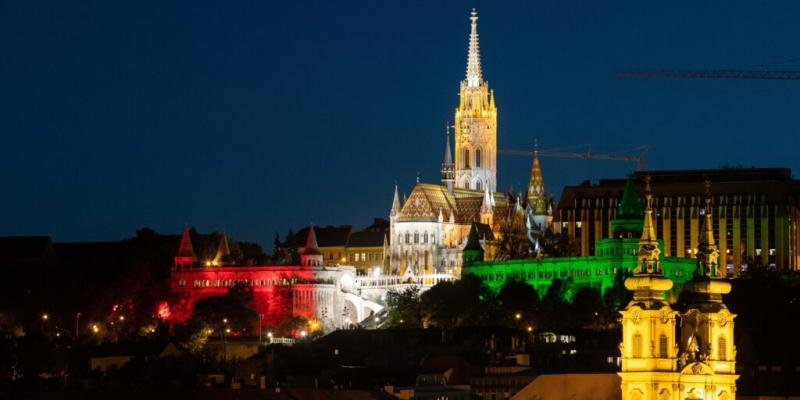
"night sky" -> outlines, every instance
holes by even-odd
[[[614,151],[627,144],[652,144],[646,167],[654,169],[716,168],[725,164],[799,169],[798,148],[800,81],[774,81],[619,79],[613,71],[643,68],[712,68],[745,67],[800,57],[800,2],[776,1],[761,9],[752,1],[658,2],[532,1],[309,2],[91,1],[0,1],[0,180],[0,235],[51,235],[55,241],[116,240],[132,236],[137,228],[150,227],[162,233],[177,233],[185,222],[203,231],[223,230],[235,239],[260,242],[270,252],[273,235],[309,224],[352,224],[360,228],[388,214],[394,182],[409,193],[418,171],[422,181],[438,182],[446,122],[452,121],[460,81],[464,78],[471,6],[478,7],[483,76],[495,91],[498,110],[498,146],[503,149],[529,149],[536,135],[543,150],[590,144],[595,152]],[[590,179],[623,177],[634,166],[621,162],[542,159],[546,188],[558,195],[562,187]],[[498,161],[499,189],[524,189],[531,160],[505,157]],[[778,69],[800,69],[798,62],[768,67]]]

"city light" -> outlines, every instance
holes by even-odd
[[[99,328],[97,324],[92,324],[91,326],[92,332],[96,334],[99,333]]]
[[[44,313],[41,318],[43,319],[41,320],[47,321],[49,319],[49,315],[46,313]]]
[[[305,337],[307,336],[307,332],[305,330],[301,330],[303,331],[300,331],[300,335],[301,337]]]
[[[520,313],[516,313],[515,315],[515,319],[519,320],[521,319],[521,315]]]
[[[120,315],[119,317],[119,321],[124,321],[125,319],[124,315]]]
[[[527,328],[527,332],[531,332],[533,331],[533,327],[532,326],[528,326]]]

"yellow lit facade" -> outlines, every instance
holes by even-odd
[[[625,280],[625,287],[635,293],[633,299],[621,313],[623,339],[620,348],[622,361],[620,373],[622,400],[682,400],[686,399],[725,400],[734,399],[736,390],[735,359],[735,347],[733,343],[733,320],[734,316],[722,302],[722,294],[730,293],[730,283],[716,276],[718,250],[713,239],[713,221],[711,213],[707,213],[699,233],[698,267],[694,278],[684,286],[690,297],[690,304],[678,323],[678,315],[664,299],[664,293],[672,288],[673,282],[664,276],[660,266],[660,255],[653,222],[652,198],[648,179],[646,191],[647,207],[635,274]],[[680,336],[676,337],[676,325],[680,325]],[[710,196],[706,196],[707,208],[710,209]]]

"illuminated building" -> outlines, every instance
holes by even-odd
[[[593,256],[532,258],[496,261],[473,262],[465,266],[464,272],[478,276],[493,290],[498,291],[507,281],[512,279],[525,281],[536,289],[540,296],[544,296],[554,279],[560,279],[575,287],[591,287],[597,289],[601,294],[612,287],[621,272],[630,272],[636,264],[640,236],[646,231],[653,230],[653,225],[646,225],[642,200],[636,193],[634,180],[629,178],[622,198],[615,211],[616,218],[610,222],[610,228],[614,234],[611,238],[599,239],[593,248],[597,251]],[[695,268],[694,260],[689,258],[671,257],[664,257],[661,264],[665,274],[677,284],[674,290],[668,295],[675,299],[683,284],[690,279]],[[663,253],[664,243],[657,239],[656,244]]]
[[[250,266],[220,265],[209,262],[200,262],[194,252],[189,229],[185,226],[171,275],[171,290],[176,299],[168,305],[162,314],[172,322],[182,322],[190,318],[194,305],[203,298],[224,295],[235,285],[245,285],[252,288],[255,309],[263,325],[276,326],[291,315],[317,321],[323,331],[352,326],[381,311],[386,293],[390,290],[401,291],[408,287],[415,286],[425,291],[437,282],[453,280],[452,276],[443,274],[423,276],[409,280],[397,276],[383,275],[378,276],[358,274],[355,267],[348,265],[323,266],[323,254],[318,245],[315,226],[308,229],[300,265],[260,265]]]
[[[657,237],[663,241],[663,255],[678,257],[693,257],[698,248],[699,238],[699,227],[705,208],[703,201],[703,182],[707,178],[715,182],[712,192],[714,221],[720,254],[720,274],[736,274],[749,265],[757,264],[795,270],[800,268],[800,233],[797,228],[800,215],[800,181],[793,179],[789,169],[730,168],[711,170],[664,171],[637,172],[633,175],[639,183],[644,175],[651,175],[654,185],[654,221]],[[624,180],[601,180],[597,183],[584,182],[580,185],[564,188],[554,218],[554,230],[566,233],[580,243],[581,255],[586,256],[595,253],[594,245],[599,239],[613,237],[611,223],[615,218],[619,196],[624,186]]]
[[[486,188],[492,192],[496,191],[497,117],[493,91],[488,88],[488,83],[483,80],[478,39],[477,26],[478,14],[473,8],[470,18],[471,22],[466,78],[461,82],[459,99],[459,105],[455,112],[455,183],[457,188],[480,190]]]
[[[622,334],[623,338],[620,347],[622,362],[620,375],[622,400],[665,399],[691,399],[724,400],[734,399],[736,391],[735,350],[733,343],[733,321],[735,317],[722,302],[722,295],[731,292],[730,283],[716,274],[717,251],[713,236],[713,218],[710,212],[705,215],[700,248],[694,277],[685,287],[690,297],[690,304],[678,321],[678,314],[664,299],[664,293],[672,287],[672,281],[664,275],[660,261],[660,251],[655,235],[652,201],[648,182],[646,190],[647,201],[644,226],[639,248],[637,265],[633,275],[625,280],[625,287],[634,292],[633,299],[621,313]],[[704,200],[707,207],[711,206],[711,194]],[[676,338],[676,329],[679,325],[680,336]]]
[[[330,266],[343,265],[350,265],[354,267],[362,274],[374,274],[376,270],[385,273],[385,257],[388,240],[389,222],[384,219],[376,218],[372,224],[362,230],[354,230],[351,225],[322,227],[315,227],[315,235],[318,239],[318,247],[323,257],[322,265]],[[295,234],[294,239],[295,243],[303,244],[308,234],[308,227],[302,229]],[[305,247],[296,247],[298,254],[302,255]]]
[[[460,84],[459,104],[455,112],[455,158],[451,153],[449,127],[446,136],[445,151],[441,172],[441,184],[417,183],[406,200],[401,203],[396,186],[390,213],[389,247],[386,255],[389,273],[410,276],[437,273],[461,274],[462,264],[461,252],[473,223],[478,222],[479,237],[487,259],[493,259],[497,251],[497,244],[502,238],[504,229],[516,221],[529,227],[532,241],[545,230],[553,215],[546,196],[538,157],[534,157],[528,196],[527,217],[521,200],[509,194],[496,192],[497,180],[497,112],[493,93],[483,79],[477,33],[477,12],[473,10],[470,17],[471,25],[469,40],[466,77]]]

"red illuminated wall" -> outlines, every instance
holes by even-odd
[[[192,309],[198,300],[212,296],[223,295],[237,282],[246,283],[252,287],[254,298],[254,308],[262,317],[262,325],[275,326],[292,314],[306,318],[314,318],[316,312],[315,297],[312,292],[314,288],[314,274],[312,268],[301,266],[251,266],[249,267],[210,267],[172,272],[171,289],[177,298],[170,303],[170,321],[177,323],[183,322],[190,318]]]

